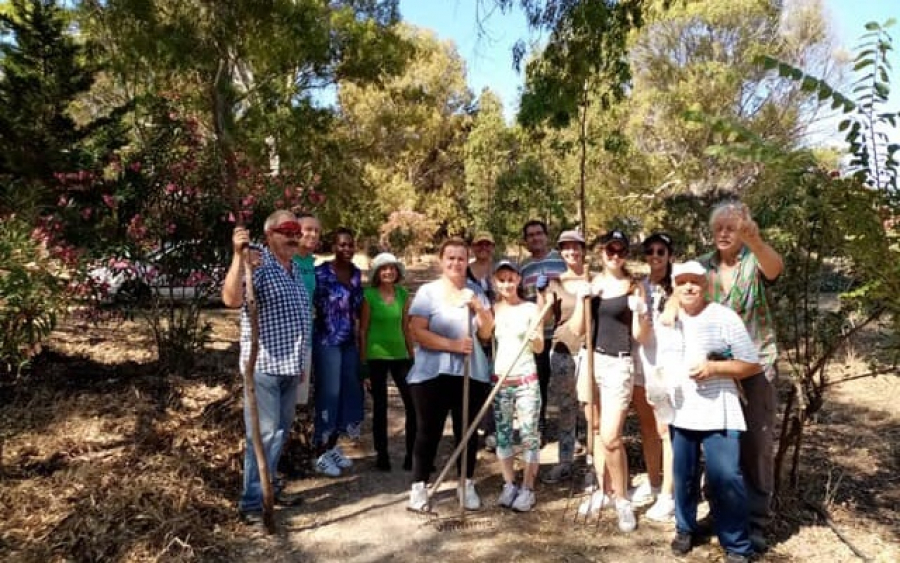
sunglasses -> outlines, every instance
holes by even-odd
[[[663,257],[667,255],[667,250],[663,248],[655,248],[657,249],[650,248],[646,248],[643,253],[647,256],[654,256]]]
[[[302,227],[297,221],[286,221],[270,229],[270,232],[276,233],[288,237],[298,237],[302,235]]]
[[[608,247],[603,250],[607,256],[612,257],[616,256],[621,258],[625,258],[628,254],[628,249],[624,248],[615,249]]]

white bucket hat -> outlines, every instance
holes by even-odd
[[[385,266],[392,265],[396,267],[399,273],[400,278],[405,278],[405,268],[395,255],[388,252],[384,252],[377,255],[372,262],[371,269],[370,279],[376,280],[380,269]]]

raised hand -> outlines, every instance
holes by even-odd
[[[235,227],[232,238],[233,250],[235,254],[239,254],[250,242],[249,231],[243,227]]]

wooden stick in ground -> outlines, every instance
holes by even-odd
[[[470,370],[471,354],[466,354],[464,358],[463,375],[462,412],[462,432],[463,436],[468,435],[469,426],[468,422],[469,408],[470,382]],[[465,439],[459,444],[463,446],[461,454],[461,473],[458,485],[458,493],[460,504],[461,522],[465,522],[466,505],[465,507],[467,473],[468,451],[467,443],[469,439]],[[471,309],[467,307],[467,333],[472,337],[472,316]],[[479,345],[473,337],[473,346]]]
[[[468,441],[477,429],[481,421],[492,404],[495,397],[510,374],[513,368],[521,356],[530,346],[530,340],[525,340],[511,363],[509,368],[495,383],[491,391],[473,420],[463,438],[454,450],[436,479],[427,492],[429,504],[432,497],[443,482],[450,469],[465,447]],[[529,328],[527,335],[543,326],[543,319],[553,302],[548,302],[542,309],[533,324]]]
[[[594,399],[595,389],[593,333],[591,303],[592,296],[586,296],[584,303],[585,345],[586,349],[586,364],[587,376],[589,380],[590,391],[588,398],[588,414],[587,418],[588,426],[586,450],[587,458],[594,473],[594,480],[603,477],[597,475],[593,465],[594,461],[595,418]]]
[[[262,442],[259,418],[258,403],[255,388],[255,366],[259,351],[259,319],[258,310],[253,283],[253,273],[249,258],[249,248],[245,248],[242,252],[246,291],[245,302],[248,309],[251,331],[251,345],[247,362],[243,371],[248,412],[251,424],[251,434],[254,453],[257,463],[263,499],[263,519],[266,529],[270,534],[275,532],[274,507],[274,495],[271,476]]]

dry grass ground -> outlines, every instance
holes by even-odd
[[[304,505],[278,511],[279,533],[271,538],[237,522],[235,505],[240,486],[242,421],[239,383],[236,374],[237,313],[210,309],[205,316],[213,324],[213,342],[191,378],[178,379],[155,373],[150,338],[140,325],[130,322],[93,328],[67,323],[57,331],[31,376],[16,387],[0,388],[0,479],[0,501],[4,512],[0,527],[0,561],[340,561],[355,562],[398,561],[677,561],[669,552],[671,525],[659,525],[640,519],[636,533],[619,534],[613,512],[605,512],[598,523],[575,526],[564,514],[569,485],[539,487],[537,510],[527,514],[513,514],[493,506],[502,481],[493,455],[481,451],[477,480],[486,508],[471,518],[484,526],[455,531],[440,531],[426,519],[405,511],[409,474],[401,470],[402,412],[397,394],[391,394],[393,473],[376,472],[370,436],[346,447],[356,466],[335,480],[310,475],[289,482],[289,490],[303,492]],[[899,378],[893,375],[851,382],[835,388],[821,414],[808,430],[799,490],[787,492],[772,532],[773,547],[763,561],[853,561],[856,556],[805,502],[825,506],[838,529],[865,555],[875,561],[900,561],[900,454]],[[720,561],[715,544],[702,546],[682,561]],[[436,505],[441,515],[456,515],[451,480]],[[637,460],[639,448],[631,428],[628,457]],[[554,443],[543,452],[547,465],[554,459]],[[449,453],[449,444],[443,445],[441,459]]]

